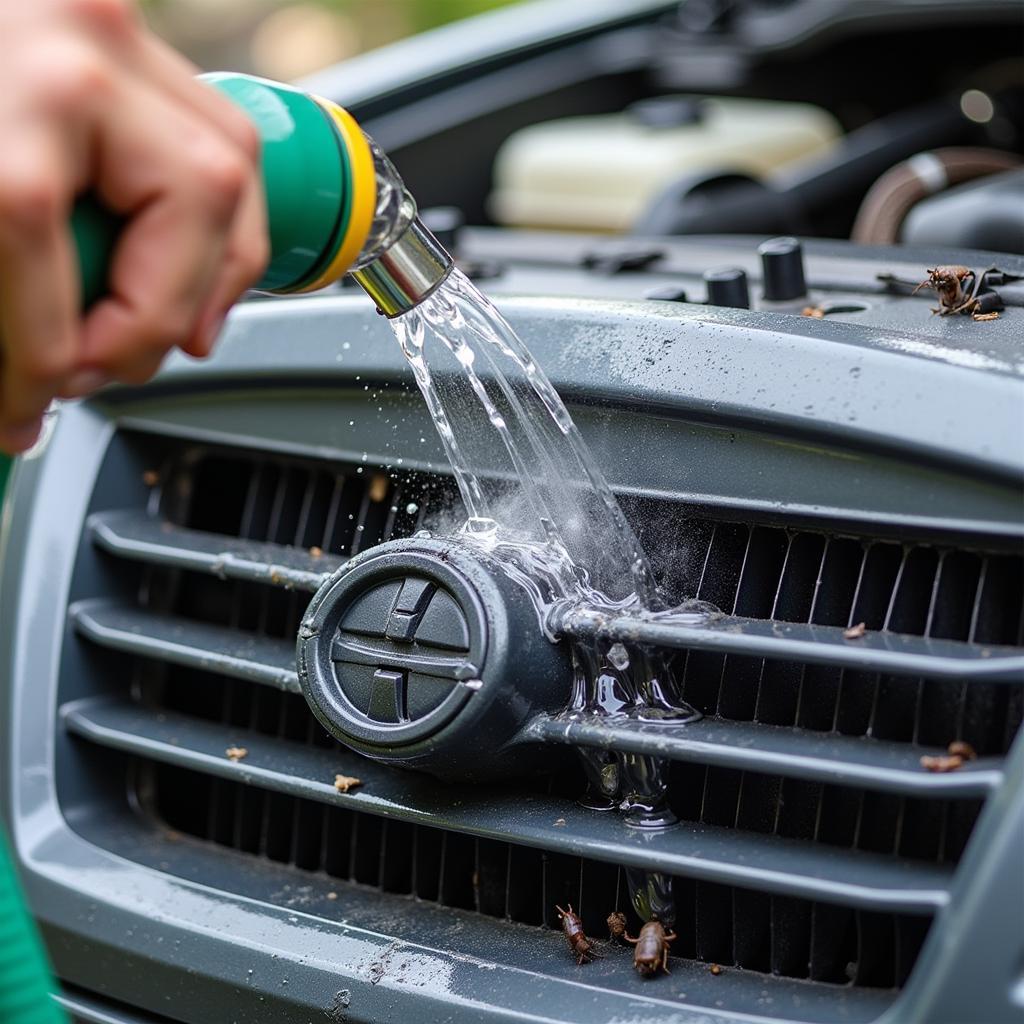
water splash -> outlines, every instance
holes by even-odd
[[[391,322],[446,451],[468,515],[459,532],[461,540],[486,552],[528,593],[537,612],[539,626],[551,640],[557,639],[566,616],[575,612],[648,617],[669,614],[643,550],[559,395],[502,315],[457,268],[424,302]],[[575,675],[566,717],[572,720],[633,719],[669,727],[700,716],[683,701],[669,665],[660,653],[633,644],[576,641],[571,644]],[[597,811],[621,811],[627,824],[640,828],[665,828],[677,821],[668,803],[668,762],[654,756],[584,747],[577,750],[588,784],[578,803]],[[633,870],[626,873],[634,908],[644,918],[655,916],[670,925],[674,917],[670,876]],[[674,614],[693,614],[689,607]]]
[[[391,322],[443,442],[469,517],[514,527],[515,543],[531,542],[550,546],[556,561],[568,560],[567,596],[616,605],[630,600],[652,611],[664,606],[645,554],[559,395],[519,338],[491,302],[459,270],[454,268],[445,283],[421,304]]]

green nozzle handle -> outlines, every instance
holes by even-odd
[[[237,104],[255,124],[262,140],[262,164],[271,252],[268,268],[256,288],[278,292],[300,291],[334,273],[339,251],[359,251],[362,240],[351,235],[368,229],[367,196],[372,209],[373,181],[367,181],[367,156],[352,151],[366,140],[340,125],[340,116],[349,117],[338,108],[289,86],[241,74],[215,73],[201,77]],[[80,268],[84,309],[105,294],[111,262],[124,221],[103,207],[96,198],[88,194],[77,201],[71,217],[71,228]],[[352,216],[358,206],[360,216]]]

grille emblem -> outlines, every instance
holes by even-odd
[[[385,543],[353,559],[322,584],[304,616],[297,643],[297,669],[306,700],[323,726],[344,744],[379,760],[422,767],[439,775],[469,777],[497,775],[508,761],[527,718],[537,710],[563,708],[572,682],[567,652],[545,640],[538,627],[536,614],[525,592],[482,556],[455,542],[418,539]]]
[[[455,597],[447,590],[422,577],[407,576],[403,579],[390,580],[356,596],[341,616],[332,644],[331,656],[337,686],[349,703],[370,721],[392,725],[421,720],[439,708],[458,686],[474,678],[478,670],[471,659],[469,627],[465,612]]]

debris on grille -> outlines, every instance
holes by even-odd
[[[707,518],[659,499],[622,501],[671,596],[707,600],[729,614],[757,619],[847,627],[985,644],[1020,645],[1024,563],[1020,555]],[[587,934],[602,935],[611,909],[627,910],[635,934],[623,871],[614,865],[394,820],[126,756],[123,769],[142,764],[140,797],[170,828],[185,834],[302,870],[516,922],[557,927],[555,903],[580,909]],[[267,542],[306,551],[315,564],[452,520],[456,491],[446,477],[143,438],[136,443],[154,450],[151,513],[180,527],[258,544]],[[712,718],[934,749],[962,740],[991,763],[1006,752],[1022,720],[1024,686],[1002,682],[920,679],[834,667],[690,650],[673,656],[685,699]],[[979,791],[921,796],[675,761],[670,772],[669,803],[682,822],[798,841],[811,851],[829,847],[926,865],[956,865],[983,802]],[[677,876],[675,956],[826,983],[893,989],[905,982],[932,917],[838,905]],[[338,749],[299,696],[175,663],[109,652],[139,705],[327,751]],[[116,558],[104,562],[110,591],[148,609],[248,637],[292,640],[310,594],[198,570]],[[554,794],[572,801],[584,785],[572,767],[550,785]]]
[[[609,910],[625,911],[630,932],[637,933],[641,923],[630,908],[625,873],[615,865],[378,817],[228,782],[165,764],[151,767],[156,812],[172,830],[334,879],[519,923],[561,928],[554,905],[570,903],[579,912],[587,935],[606,936]],[[876,988],[900,987],[908,976],[931,922],[927,917],[865,911],[678,877],[672,880],[677,912],[672,958],[694,959],[787,977]]]

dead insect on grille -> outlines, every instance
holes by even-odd
[[[614,911],[606,918],[609,931],[609,936],[612,941],[622,941],[625,937],[627,926],[627,920],[625,914],[620,911]]]
[[[920,758],[920,763],[923,768],[930,772],[937,773],[944,773],[957,770],[963,766],[964,758],[959,755],[949,755],[931,756],[925,755]]]
[[[669,952],[669,944],[678,937],[674,932],[668,933],[658,919],[653,919],[643,925],[638,938],[633,938],[626,933],[625,940],[635,945],[634,958],[634,967],[643,977],[650,977],[661,971],[669,973],[667,963]]]
[[[948,746],[947,751],[948,755],[961,758],[965,761],[974,760],[978,756],[975,750],[968,742],[961,740],[951,742]]]
[[[947,265],[927,269],[928,276],[915,287],[911,295],[923,288],[929,288],[936,292],[939,305],[931,311],[940,315],[963,314],[973,315],[975,319],[986,318],[1002,309],[1004,304],[1000,295],[991,288],[992,280],[1001,276],[994,266],[980,273],[961,265]]]
[[[585,934],[581,920],[570,904],[567,911],[556,905],[556,909],[561,921],[564,935],[571,952],[577,959],[577,963],[581,965],[593,959],[602,955],[596,951],[594,944]]]

